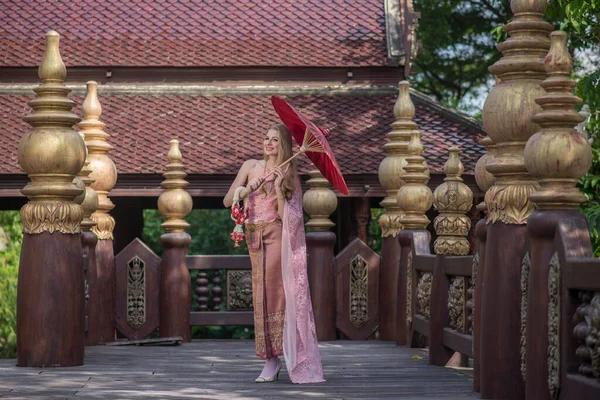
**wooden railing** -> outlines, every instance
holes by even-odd
[[[251,264],[249,256],[194,255],[186,258],[187,266],[190,271],[198,271],[197,277],[195,281],[195,293],[198,309],[190,312],[190,325],[194,326],[205,325],[215,326],[224,325],[254,325],[252,306],[252,287]],[[221,311],[223,302],[224,297],[225,311]]]
[[[473,285],[472,274],[473,256],[457,256],[435,255],[430,253],[427,232],[412,232],[411,251],[407,258],[408,279],[411,283],[406,295],[410,297],[408,309],[411,316],[407,319],[410,333],[409,344],[413,347],[420,345],[419,335],[426,336],[429,349],[429,360],[432,365],[447,365],[456,351],[469,358],[473,358],[473,320],[472,316],[473,304]],[[466,357],[458,357],[457,364],[466,365]]]

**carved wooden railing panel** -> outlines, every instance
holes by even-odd
[[[427,338],[429,350],[430,364],[437,365],[446,365],[456,352],[463,354],[456,363],[465,364],[465,357],[473,358],[473,340],[474,322],[473,318],[475,282],[472,280],[474,256],[452,256],[431,254],[429,246],[429,234],[425,231],[402,232],[402,235],[411,235],[411,246],[406,267],[409,284],[407,286],[407,324],[410,328],[409,344],[414,348],[425,344],[418,339],[421,335]]]
[[[226,255],[195,255],[186,257],[187,266],[190,271],[197,271],[195,294],[198,306],[196,310],[191,311],[190,318],[190,325],[194,326],[205,325],[253,325],[251,264],[249,256],[243,255],[234,256]],[[225,311],[221,311],[224,302]]]
[[[348,245],[334,260],[334,269],[336,273],[336,325],[341,332],[350,339],[357,340],[364,340],[372,336],[378,327],[379,323],[379,277],[380,257],[362,241],[357,238]]]
[[[559,220],[554,243],[555,249],[550,262],[548,277],[548,335],[549,339],[548,352],[548,385],[551,395],[560,399],[585,399],[600,398],[600,260],[592,257],[590,241],[585,218],[582,216],[578,219]]]
[[[117,330],[127,338],[131,340],[138,340],[147,338],[159,325],[159,290],[160,268],[161,259],[148,247],[140,240],[136,238],[115,257],[116,316],[115,321]]]
[[[429,233],[425,231],[414,231],[410,233],[412,236],[409,258],[410,262],[407,266],[407,295],[406,312],[408,317],[407,322],[409,337],[408,344],[412,347],[416,347],[420,345],[418,338],[419,334],[429,338],[430,324],[431,300],[434,267],[436,256],[430,253],[429,243],[430,239]]]

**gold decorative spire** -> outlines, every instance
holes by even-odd
[[[166,189],[159,197],[158,202],[158,207],[160,212],[167,220],[161,225],[168,233],[183,232],[190,226],[184,219],[190,213],[193,207],[193,203],[191,195],[185,189],[189,183],[184,179],[187,174],[183,171],[184,167],[182,163],[182,155],[179,148],[179,144],[178,140],[174,139],[170,141],[170,149],[168,153],[168,163],[166,167],[167,171],[162,175],[166,178],[160,185]]]
[[[459,160],[459,147],[450,147],[449,152],[449,157],[444,167],[446,177],[441,185],[437,187],[433,195],[433,203],[439,214],[434,221],[434,228],[438,236],[434,244],[434,250],[436,254],[460,255],[468,255],[470,248],[470,243],[467,237],[471,226],[471,221],[465,214],[470,211],[473,204],[473,194],[470,188],[464,183],[461,177],[464,170],[463,163]]]
[[[562,31],[556,31],[551,34],[551,48],[545,60],[545,69],[549,77],[540,84],[547,92],[536,100],[543,110],[535,114],[531,119],[541,126],[541,130],[530,138],[525,149],[525,162],[528,170],[538,181],[541,188],[529,197],[539,209],[576,209],[586,198],[575,185],[591,166],[592,156],[590,144],[575,128],[585,117],[574,109],[582,100],[571,93],[576,84],[569,76],[573,66],[573,62],[567,48],[567,34]]]
[[[531,120],[531,116],[540,110],[534,100],[545,93],[540,84],[546,77],[543,62],[550,46],[548,35],[553,26],[542,19],[547,6],[547,0],[512,0],[511,7],[515,18],[504,28],[509,35],[508,39],[496,47],[504,54],[502,58],[488,69],[499,78],[499,82],[488,95],[483,110],[483,126],[496,147],[497,155],[489,160],[486,166],[487,170],[495,176],[496,181],[486,194],[486,203],[488,210],[488,223],[501,222],[508,224],[525,224],[529,215],[534,211],[534,204],[527,199],[539,186],[526,170],[524,158],[524,147],[528,139],[538,130],[538,126]]]
[[[336,225],[329,218],[332,213],[337,209],[337,197],[330,187],[328,182],[318,169],[314,168],[308,172],[311,178],[307,182],[309,186],[309,190],[303,195],[303,206],[305,211],[309,214],[311,218],[306,224],[313,231],[326,231]]]
[[[29,202],[20,210],[25,233],[34,234],[45,232],[79,233],[83,212],[81,206],[75,203],[74,199],[83,192],[73,181],[83,165],[85,157],[85,145],[79,134],[71,127],[80,120],[71,110],[75,102],[66,97],[70,91],[63,83],[66,76],[66,69],[59,52],[59,34],[50,30],[46,35],[46,46],[44,58],[38,70],[41,83],[34,91],[37,97],[28,103],[34,111],[23,119],[34,128],[24,135],[19,144],[18,155],[19,164],[32,180],[22,190],[23,194],[29,198]]]
[[[405,173],[403,176],[405,183],[399,190],[397,194],[398,207],[402,210],[403,214],[399,220],[404,229],[426,229],[430,221],[425,214],[432,207],[433,196],[431,190],[427,185],[429,178],[427,173],[428,167],[422,155],[423,151],[423,146],[420,140],[421,133],[416,129],[411,134],[408,150],[409,156],[405,158],[408,164],[404,167]]]
[[[492,187],[495,181],[495,177],[486,170],[486,166],[490,159],[494,157],[495,147],[492,140],[487,135],[485,138],[481,139],[479,143],[488,151],[477,161],[475,168],[475,179],[478,186],[484,194]],[[478,211],[483,211],[487,213],[487,207],[484,200],[477,207]]]
[[[83,208],[84,216],[81,226],[83,230],[90,231],[96,224],[91,218],[92,214],[97,210],[99,203],[98,195],[91,186],[96,181],[90,176],[93,172],[90,166],[90,162],[88,157],[89,153],[86,145],[86,159],[83,167],[78,176],[85,185],[85,190],[81,204]],[[85,142],[85,131],[89,125],[86,125],[86,120],[89,115],[89,107],[83,107],[83,120],[80,124],[80,136]]]
[[[413,119],[415,112],[415,108],[410,97],[409,88],[409,84],[406,80],[399,83],[399,94],[394,107],[394,113],[396,120],[391,124],[392,130],[387,135],[389,140],[383,147],[384,152],[388,154],[381,163],[379,167],[379,180],[387,195],[380,205],[386,209],[385,213],[380,217],[379,222],[382,229],[382,236],[385,237],[391,236],[396,237],[402,227],[399,221],[402,213],[397,203],[397,193],[403,183],[402,177],[405,172],[403,168],[406,164],[406,157],[408,154],[408,145],[410,138],[412,132],[417,130],[417,126]]]
[[[108,213],[115,207],[108,195],[116,183],[117,177],[117,171],[115,165],[107,153],[114,148],[106,141],[111,136],[103,131],[105,124],[100,121],[102,109],[97,92],[98,84],[94,81],[88,81],[87,86],[87,94],[83,104],[83,111],[84,119],[79,126],[84,135],[88,151],[87,159],[89,163],[89,167],[92,171],[89,177],[95,181],[89,186],[96,192],[98,199],[97,209],[91,216],[91,220],[97,224],[91,229],[97,236],[99,240],[112,240],[115,221]]]

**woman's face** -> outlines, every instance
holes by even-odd
[[[264,154],[267,156],[277,156],[279,152],[279,132],[274,129],[270,129],[265,135],[263,141]]]

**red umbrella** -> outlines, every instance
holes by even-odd
[[[342,194],[348,195],[348,189],[334,155],[327,141],[329,134],[327,130],[318,127],[290,105],[284,99],[274,96],[271,99],[275,110],[278,114],[281,120],[288,129],[300,147],[299,152],[281,165],[283,166],[299,155],[304,153],[320,171],[327,180]]]

